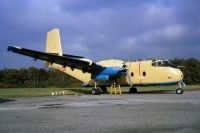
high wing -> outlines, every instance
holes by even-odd
[[[38,59],[49,62],[52,64],[54,63],[62,65],[64,67],[68,66],[69,67],[73,70],[74,68],[82,70],[84,72],[88,72],[94,74],[98,73],[99,72],[104,69],[104,67],[92,62],[92,61],[81,56],[69,55],[64,54],[63,56],[58,55],[58,54],[42,52],[40,51],[36,51],[24,48],[23,48],[16,46],[8,46],[7,50],[16,53],[31,57],[35,59],[36,60]]]

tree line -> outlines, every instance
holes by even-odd
[[[200,61],[194,58],[184,59],[178,59],[176,58],[170,61],[177,66],[180,66],[180,68],[182,71],[184,75],[184,82],[187,84],[200,84]]]
[[[77,87],[82,85],[82,82],[81,82],[74,78],[60,71],[54,69],[50,69],[38,68],[31,67],[29,68],[13,69],[9,69],[5,68],[0,70],[0,88],[27,88],[48,87]],[[178,58],[171,60],[171,62],[177,66],[179,66],[182,70],[184,74],[184,81],[188,84],[200,84],[200,61],[196,59],[192,58],[188,59],[176,59]]]
[[[32,88],[51,87],[62,87],[60,88],[66,87],[70,87],[81,86],[82,84],[81,82],[70,76],[60,71],[54,69],[50,69],[38,68],[31,67],[29,68],[13,69],[9,69],[5,68],[1,70],[0,71],[0,88]]]

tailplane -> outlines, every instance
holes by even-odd
[[[58,54],[58,55],[62,56],[62,50],[60,38],[59,31],[59,29],[54,29],[52,30],[47,33],[46,48],[45,52],[50,53]]]

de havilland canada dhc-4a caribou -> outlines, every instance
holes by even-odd
[[[132,61],[134,62],[128,61],[118,60],[112,59],[108,60],[104,60],[97,62],[93,62],[89,59],[79,56],[73,55],[63,54],[60,40],[59,29],[53,29],[47,33],[46,47],[45,52],[36,51],[16,46],[9,46],[7,50],[16,53],[32,57],[36,61],[37,59],[45,61],[45,66],[52,68],[57,69],[71,76],[72,76],[81,81],[86,85],[94,87],[91,92],[94,95],[98,94],[108,91],[106,87],[111,86],[111,88],[114,86],[130,86],[129,93],[137,93],[137,86],[168,85],[172,85],[177,84],[176,93],[181,94],[183,93],[183,89],[182,89],[185,85],[182,80],[183,80],[183,74],[180,69],[179,69],[167,60],[154,60]]]

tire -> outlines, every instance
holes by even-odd
[[[132,87],[131,89],[130,87],[129,93],[137,93],[137,88],[136,87]]]
[[[96,88],[94,88],[91,90],[91,94],[94,95],[100,95],[101,92],[100,89]]]
[[[101,93],[101,89],[100,88],[96,88],[97,92],[97,95],[100,95]]]
[[[94,87],[91,91],[92,96],[93,95],[96,95],[97,92],[95,88]]]
[[[176,90],[176,94],[183,94],[184,90],[181,88],[177,88]]]

